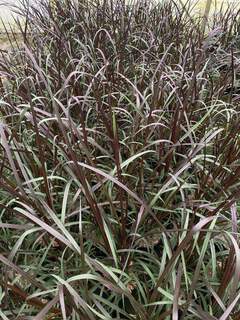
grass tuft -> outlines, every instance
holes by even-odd
[[[23,2],[21,9],[22,19],[16,20],[18,34],[6,28],[9,45],[8,50],[2,50],[0,60],[0,249],[0,319],[71,319],[75,320],[114,319],[174,319],[240,319],[239,292],[240,265],[238,221],[240,174],[239,62],[240,57],[239,26],[239,12],[230,7],[209,17],[209,6],[203,15],[192,18],[190,6],[177,4],[173,1],[165,1],[158,4],[150,1],[99,0],[87,1],[59,0],[53,5],[47,0],[39,0],[37,6]]]

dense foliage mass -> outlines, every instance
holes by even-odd
[[[137,319],[141,320],[182,319],[239,319],[239,297],[240,260],[238,226],[238,212],[240,189],[240,121],[239,50],[239,13],[229,9],[215,15],[208,21],[203,17],[192,18],[187,7],[179,6],[172,1],[156,5],[149,2],[139,1],[131,5],[118,1],[86,1],[60,0],[53,7],[46,1],[38,1],[38,7],[23,7],[24,24],[17,24],[22,39],[14,41],[15,34],[8,31],[11,50],[2,53],[0,60],[0,144],[1,148],[0,179],[0,318],[5,319],[87,319]]]

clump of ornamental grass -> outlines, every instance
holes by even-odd
[[[21,23],[17,24],[22,39],[14,39],[8,30],[12,48],[8,53],[2,52],[0,63],[1,82],[0,121],[1,162],[0,167],[0,270],[0,318],[5,319],[137,319],[141,320],[156,319],[239,319],[239,298],[240,258],[238,224],[240,174],[239,57],[239,15],[229,7],[207,20],[198,16],[193,17],[188,7],[181,6],[172,1],[156,4],[148,1],[126,2],[122,0],[85,1],[59,0],[53,5],[47,1],[38,1],[38,6],[29,6],[23,3]]]

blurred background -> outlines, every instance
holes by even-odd
[[[237,6],[240,6],[240,1],[238,0],[187,0],[176,0],[183,3],[189,2],[194,8],[194,12],[204,11],[206,6],[207,2],[211,2],[211,12],[216,8],[218,9],[222,7],[220,6],[226,7],[229,3],[233,4]],[[0,0],[0,19],[5,23],[13,23],[13,16],[14,14],[11,9],[11,5],[16,5],[21,1],[33,1],[34,4],[36,4],[38,0]],[[3,28],[1,27],[0,27],[1,30]],[[52,0],[53,2],[56,0]],[[154,0],[157,1],[159,0]]]

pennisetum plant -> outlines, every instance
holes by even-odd
[[[149,1],[99,0],[88,1],[60,0],[53,4],[46,0],[39,0],[35,6],[23,1],[20,9],[21,19],[16,21],[18,36],[5,28],[11,45],[8,52],[2,52],[0,60],[0,238],[0,319],[142,319],[238,319],[240,263],[238,225],[240,163],[238,70],[239,66],[239,13],[229,8],[209,16],[210,0],[203,16],[192,16],[189,7],[170,1],[157,3]]]

